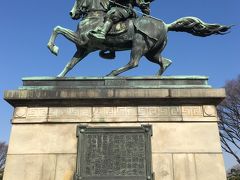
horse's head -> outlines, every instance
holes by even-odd
[[[82,16],[91,11],[107,11],[109,3],[109,1],[107,0],[75,0],[74,6],[73,7],[69,14],[70,14],[71,18],[75,20],[80,19]]]
[[[70,15],[72,19],[77,20],[81,18],[81,17],[85,12],[85,11],[82,6],[83,2],[82,4],[83,0],[76,0],[73,7],[70,12],[69,15]]]

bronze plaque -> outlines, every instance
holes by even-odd
[[[151,159],[151,142],[150,140],[152,131],[151,130],[151,126],[145,125],[147,126],[135,127],[119,127],[115,128],[103,127],[99,128],[83,126],[79,126],[77,130],[78,140],[78,145],[77,168],[75,176],[75,180],[97,180],[102,179],[111,180],[115,179],[130,180],[152,180]]]

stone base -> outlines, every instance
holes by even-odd
[[[52,79],[44,84],[43,79],[34,78],[32,82],[29,77],[22,88],[19,90],[5,92],[5,99],[15,107],[12,122],[12,129],[5,171],[4,180],[31,180],[35,179],[44,180],[71,180],[75,171],[76,165],[77,141],[76,133],[77,125],[82,124],[95,127],[98,126],[105,127],[114,126],[139,126],[143,124],[151,124],[153,129],[152,144],[152,153],[153,171],[155,174],[155,180],[226,180],[225,170],[223,161],[217,124],[218,120],[216,110],[216,106],[225,96],[225,91],[222,89],[211,89],[205,81],[199,84],[197,89],[188,87],[183,84],[181,84],[181,88],[171,87],[166,88],[160,87],[131,87],[119,85],[108,87],[91,88],[87,87],[81,88],[82,81],[86,81],[86,78],[80,78],[76,80],[77,87],[67,88],[69,84],[66,77],[67,86],[64,87],[64,83],[58,83]],[[147,85],[156,83],[157,79],[145,79],[140,79],[141,82],[146,81]],[[188,81],[197,81],[197,77],[191,78],[185,79],[181,83]],[[160,85],[161,79],[158,79]],[[49,86],[51,86],[55,84],[54,88]]]

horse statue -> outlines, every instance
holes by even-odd
[[[112,28],[103,41],[98,41],[90,37],[88,32],[90,32],[103,24],[105,16],[108,10],[109,0],[76,0],[74,5],[70,13],[71,18],[75,20],[81,19],[76,31],[77,32],[58,26],[55,27],[49,40],[48,45],[49,50],[56,56],[58,53],[59,49],[55,44],[55,40],[58,34],[60,34],[75,44],[77,50],[71,60],[67,64],[58,76],[59,77],[63,77],[79,62],[90,53],[95,51],[100,50],[99,56],[106,57],[106,52],[111,52],[127,50],[131,50],[130,60],[128,64],[109,73],[107,76],[116,76],[130,69],[137,67],[142,56],[145,56],[150,61],[159,65],[160,67],[157,75],[162,75],[166,69],[173,63],[168,59],[161,56],[161,53],[164,49],[167,43],[167,31],[186,32],[196,36],[200,36],[204,37],[216,34],[226,34],[231,27],[218,24],[208,24],[195,17],[183,17],[169,24],[165,24],[162,20],[155,19],[150,16],[135,17],[128,19],[125,21],[114,24]]]

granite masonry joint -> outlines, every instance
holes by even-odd
[[[44,106],[60,105],[61,106],[74,106],[78,105],[82,106],[90,104],[103,105],[111,104],[126,105],[128,104],[134,106],[137,104],[143,105],[147,105],[152,104],[159,105],[170,104],[168,105],[185,104],[208,104],[215,105],[219,103],[224,99],[225,95],[225,89],[159,89],[100,89],[102,90],[94,89],[65,89],[63,90],[13,90],[5,91],[4,95],[4,99],[8,102],[13,106],[23,106],[27,104],[31,104],[37,106],[41,105]]]

